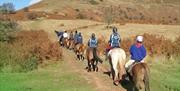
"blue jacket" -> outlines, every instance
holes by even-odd
[[[77,43],[78,35],[79,34],[75,34],[74,37],[74,42]]]
[[[137,48],[135,44],[133,45],[132,45],[130,49],[131,59],[137,61],[135,62],[140,62],[145,58],[146,54],[146,50],[144,46],[142,45],[141,47]]]
[[[81,43],[83,43],[83,39],[81,35],[78,35],[77,39],[77,43],[83,44]]]
[[[97,39],[95,38],[91,38],[88,42],[88,46],[92,48],[96,48],[97,46]]]
[[[63,35],[65,33],[63,32],[58,32],[57,35],[58,37]]]
[[[120,35],[117,33],[113,33],[110,37],[110,41],[109,41],[112,48],[117,47],[119,47],[120,43]]]

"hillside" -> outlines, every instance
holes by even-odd
[[[12,16],[16,16],[15,19],[20,20],[26,20],[28,16],[32,16],[32,12],[36,17],[41,17],[49,19],[86,19],[100,21],[106,21],[109,17],[113,19],[111,20],[116,22],[123,23],[141,23],[162,24],[180,24],[180,9],[179,11],[180,5],[180,1],[178,0],[170,0],[172,1],[166,0],[50,0],[52,1],[47,0],[43,0],[43,1],[28,8],[28,10],[26,9],[22,10],[18,12],[14,15]]]

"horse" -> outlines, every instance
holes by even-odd
[[[145,63],[137,63],[133,64],[133,65],[129,73],[128,72],[130,80],[132,81],[134,86],[133,87],[133,91],[137,90],[140,91],[150,91],[149,82],[149,76],[150,70],[147,64]]]
[[[54,32],[55,32],[58,38],[59,43],[62,47],[63,43],[63,32],[60,32],[55,30]]]
[[[74,49],[75,44],[73,39],[69,39],[69,43],[68,47],[70,50]]]
[[[97,56],[97,52],[95,48],[88,47],[86,51],[86,54],[88,66],[87,68],[89,73],[90,72],[92,67],[94,72],[95,70],[97,73],[98,69],[98,65],[97,67],[98,63],[99,60],[102,64],[102,60]]]
[[[69,43],[69,39],[67,38],[63,38],[63,46],[67,48],[68,48]]]
[[[84,44],[79,44],[81,43],[77,44],[76,43],[74,50],[76,55],[78,59],[83,61],[85,58],[84,59],[84,54],[86,47]]]
[[[107,56],[108,56],[111,68],[111,72],[113,80],[114,85],[116,85],[116,87],[119,83],[119,81],[121,81],[123,79],[126,74],[125,67],[126,55],[124,50],[120,48],[114,48],[109,51]]]

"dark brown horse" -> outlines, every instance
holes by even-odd
[[[147,64],[145,63],[135,63],[131,69],[130,73],[129,74],[130,79],[133,83],[134,84],[133,89],[133,91],[137,90],[138,91],[150,91],[149,82],[149,76],[150,70]]]
[[[86,51],[86,54],[88,66],[87,70],[88,68],[88,72],[90,72],[93,67],[93,71],[97,71],[96,72],[98,71],[98,65],[97,67],[98,63],[99,60],[102,64],[102,60],[97,56],[97,52],[95,48],[92,48],[88,47]]]
[[[83,61],[84,59],[84,54],[86,47],[84,44],[76,44],[74,50],[78,59]]]

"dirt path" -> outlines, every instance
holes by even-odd
[[[99,64],[99,72],[87,72],[86,68],[85,70],[87,60],[86,59],[83,61],[78,61],[75,56],[75,55],[72,51],[65,49],[63,49],[63,55],[64,61],[67,61],[69,65],[70,69],[71,69],[80,74],[81,76],[82,74],[83,79],[84,77],[86,81],[87,79],[87,82],[93,85],[97,91],[125,91],[127,90],[122,87],[123,86],[118,85],[120,86],[114,86],[112,83],[112,79],[107,75],[103,73],[108,71],[108,68],[104,67],[103,64]]]

